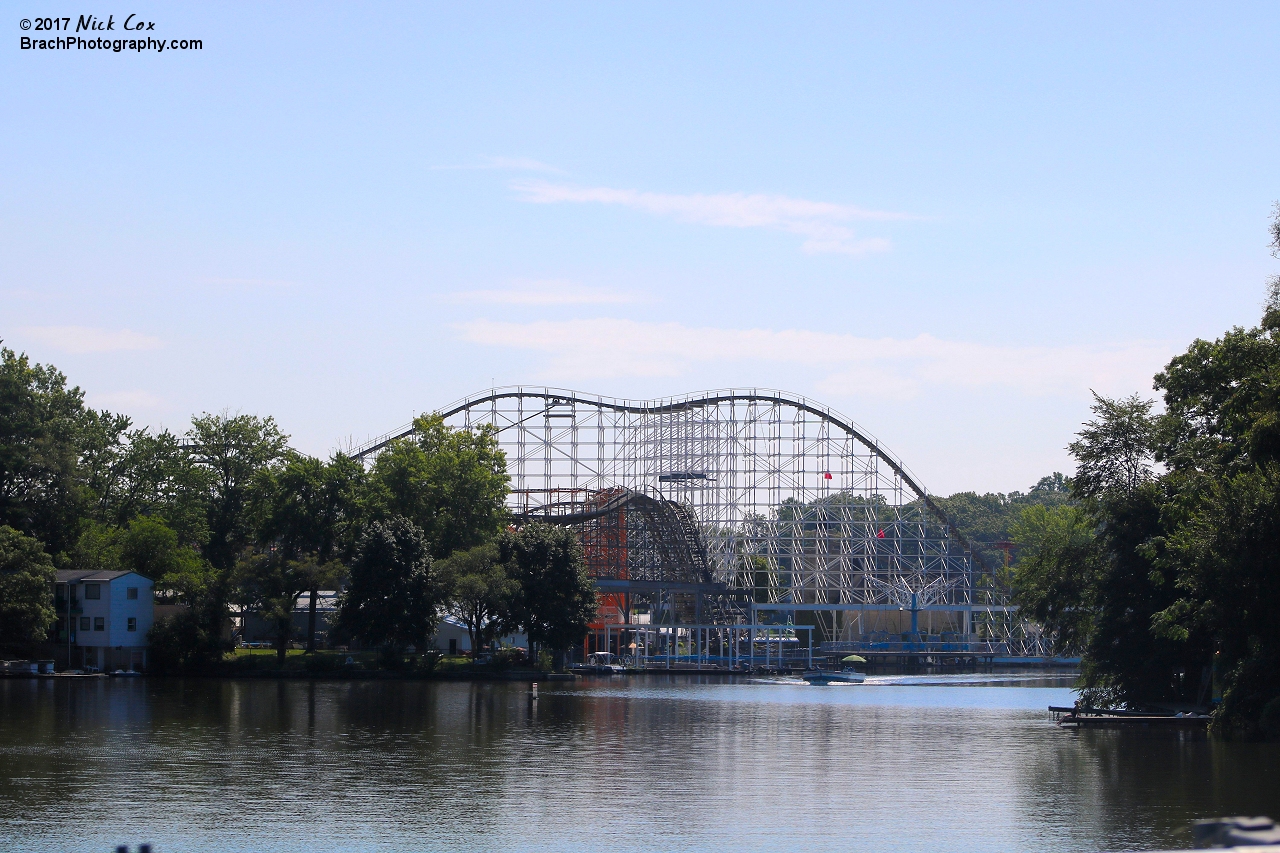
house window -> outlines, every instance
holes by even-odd
[[[134,600],[138,599],[138,587],[128,587],[126,597],[129,600]]]
[[[93,630],[96,632],[105,630],[105,617],[98,616],[100,617],[94,617],[94,623]]]
[[[137,630],[137,621],[136,617],[128,617],[127,622],[127,630],[132,632]]]
[[[90,617],[86,616],[82,616],[80,619],[80,631],[89,631],[91,628],[91,622]]]
[[[85,593],[84,598],[94,600],[101,598],[101,584],[90,583],[85,585]]]

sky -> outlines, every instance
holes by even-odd
[[[227,411],[273,416],[299,450],[324,457],[485,388],[528,383],[638,400],[717,388],[777,388],[807,396],[848,416],[904,460],[932,493],[1026,490],[1048,472],[1073,470],[1065,447],[1089,415],[1091,393],[1154,396],[1152,375],[1193,341],[1258,322],[1268,276],[1280,273],[1266,234],[1280,182],[1280,3],[949,3],[172,3],[39,8],[39,13],[113,21],[116,40],[127,15],[156,24],[145,38],[201,40],[200,50],[22,50],[20,20],[37,12],[25,2],[0,0],[9,34],[0,59],[0,336],[6,346],[61,369],[92,405],[127,414],[139,425],[183,431],[194,413]]]

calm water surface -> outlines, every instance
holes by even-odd
[[[117,843],[152,842],[160,853],[201,851],[1094,851],[1188,846],[1187,821],[1202,815],[1280,813],[1280,745],[1236,744],[1170,732],[1063,731],[1050,724],[1045,707],[1074,700],[1067,681],[965,677],[873,677],[864,685],[821,688],[775,681],[716,681],[654,676],[544,685],[533,709],[524,684],[393,682],[326,683],[198,680],[0,680],[0,849],[108,851]]]

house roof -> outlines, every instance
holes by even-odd
[[[129,575],[135,575],[145,581],[150,582],[147,578],[133,571],[119,571],[99,572],[76,570],[57,570],[56,575],[56,582],[60,583],[93,581],[94,582],[108,582]]]
[[[327,612],[335,610],[337,601],[338,591],[326,590],[319,590],[317,597],[317,612]],[[310,592],[304,592],[297,596],[295,600],[295,608],[302,610],[308,610],[310,601]]]

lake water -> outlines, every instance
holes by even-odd
[[[1065,731],[1052,725],[1045,708],[1073,702],[1068,681],[970,676],[871,678],[864,685],[818,688],[796,683],[652,676],[541,684],[539,702],[531,708],[524,683],[286,682],[247,680],[0,680],[0,849],[27,851],[111,851],[117,843],[151,842],[159,853],[206,851],[1086,851],[1188,847],[1187,823],[1196,817],[1261,813],[1280,817],[1280,745],[1225,743],[1194,735],[1157,731]]]

